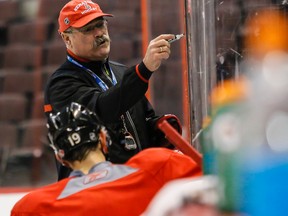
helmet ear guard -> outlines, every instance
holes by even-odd
[[[109,147],[112,143],[112,141],[108,132],[104,126],[103,126],[100,132],[100,137],[99,139],[101,144],[101,148],[104,154],[108,154],[109,150]]]
[[[71,105],[67,107],[60,112],[53,114],[51,113],[48,119],[47,125],[48,131],[48,137],[50,144],[51,148],[53,149],[58,160],[63,163],[63,159],[67,153],[73,150],[79,146],[89,143],[98,143],[100,138],[102,128],[104,128],[101,123],[101,122],[94,112],[92,112],[81,105],[77,103],[73,102]],[[101,146],[105,154],[109,153],[108,152],[108,142],[103,142],[106,145]],[[109,140],[106,138],[107,141]]]

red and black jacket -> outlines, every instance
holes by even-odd
[[[148,81],[152,74],[146,67],[143,62],[136,66],[129,68],[121,64],[110,61],[104,63],[113,71],[118,83],[114,86],[110,83],[101,70],[103,62],[87,62],[75,60],[98,75],[109,87],[108,91],[103,91],[92,76],[84,69],[72,63],[68,60],[55,71],[48,80],[45,92],[45,104],[44,108],[47,115],[51,112],[57,112],[67,106],[72,102],[76,102],[83,105],[98,115],[109,131],[114,144],[109,148],[109,160],[114,163],[124,163],[131,157],[138,152],[143,149],[153,146],[152,137],[153,130],[148,120],[156,118],[155,113],[145,96],[148,86]],[[136,150],[127,150],[121,145],[115,145],[119,143],[119,131],[124,128],[120,116],[124,114],[126,126],[128,130],[134,138],[138,146]]]

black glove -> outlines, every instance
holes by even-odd
[[[159,122],[165,120],[182,135],[182,127],[178,118],[178,117],[172,114],[166,114],[162,116],[155,118],[149,120],[150,127],[152,128],[152,147],[165,147],[170,149],[174,149],[175,148],[173,144],[172,144],[166,139],[165,135],[158,127]]]

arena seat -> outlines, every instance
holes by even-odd
[[[46,120],[44,119],[29,119],[29,120],[21,122],[19,125],[20,141],[20,151],[22,151],[22,155],[25,154],[31,158],[31,166],[33,167],[30,171],[32,183],[36,183],[41,180],[41,162],[45,156],[45,147],[47,147],[47,135]]]
[[[0,3],[1,12],[0,15],[0,21],[3,22],[7,22],[17,18],[19,15],[19,6],[18,1],[5,0],[1,0]]]
[[[0,144],[0,174],[2,175],[6,168],[7,163],[11,150],[16,146],[17,142],[17,129],[15,124],[2,122],[0,124],[0,135],[1,139]]]
[[[35,44],[43,43],[48,40],[49,34],[48,35],[49,30],[49,26],[50,22],[46,19],[34,19],[36,20],[23,22],[12,24],[10,25],[8,29],[8,43],[11,44]]]
[[[3,177],[2,182],[4,186],[14,185],[16,181],[21,185],[34,185],[40,182],[42,175],[41,166],[43,166],[43,158],[48,157],[46,147],[43,143],[47,144],[46,137],[46,130],[45,121],[41,119],[34,119],[32,120],[26,120],[20,123],[17,128],[18,136],[18,142],[16,146],[12,146],[12,143],[10,143],[10,147],[6,148],[5,157],[5,162],[2,167],[2,171],[5,175]],[[21,182],[16,178],[21,178]],[[50,167],[51,161],[48,161]],[[14,168],[11,170],[10,168]],[[15,172],[17,171],[17,175]]]
[[[24,120],[27,116],[27,98],[22,94],[0,94],[0,117],[1,121],[8,122],[15,122]]]
[[[45,119],[45,115],[43,110],[44,104],[44,93],[42,92],[40,92],[35,95],[34,96],[33,104],[32,117],[34,119]]]
[[[47,134],[46,121],[45,119],[30,119],[25,121],[24,121],[19,124],[19,129],[22,136],[21,135],[20,142],[20,146],[23,147],[32,147],[36,149],[42,149],[42,147],[43,143],[47,142],[46,138]]]
[[[42,48],[39,46],[32,46],[28,44],[15,44],[17,45],[12,44],[14,45],[9,45],[5,47],[4,52],[3,67],[6,68],[24,68],[28,70],[34,69],[37,65],[41,65],[42,55]]]
[[[47,18],[53,20],[57,20],[59,12],[64,5],[65,4],[70,1],[68,0],[55,1],[47,0],[39,0],[39,4],[38,17],[41,18]]]
[[[19,70],[4,70],[3,74],[2,72],[1,74],[3,85],[2,89],[3,93],[24,93],[22,94],[28,93],[32,93],[34,89],[34,74],[31,72],[26,72],[26,71],[22,69],[17,69]]]
[[[44,48],[44,56],[45,61],[43,64],[47,66],[52,65],[60,65],[65,61],[66,57],[66,51],[65,44],[61,41],[57,42],[53,42],[48,45]]]

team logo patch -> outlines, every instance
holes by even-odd
[[[95,181],[103,178],[107,176],[108,172],[107,170],[104,170],[90,174],[86,176],[85,177],[83,183],[84,184],[88,184]]]
[[[67,25],[71,24],[70,23],[70,21],[68,17],[67,16],[64,20],[64,23]]]

